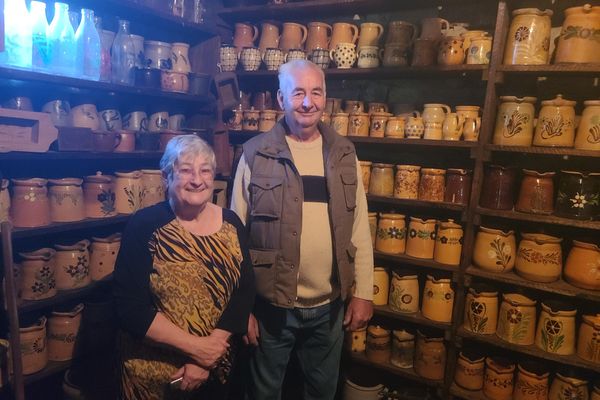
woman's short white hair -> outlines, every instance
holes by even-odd
[[[288,84],[289,80],[288,78],[293,74],[293,71],[311,69],[317,72],[321,77],[323,85],[323,91],[326,91],[325,75],[323,71],[319,66],[308,60],[297,59],[283,64],[279,67],[279,71],[278,75],[279,85],[280,90],[285,91],[284,87]]]
[[[160,169],[169,182],[172,179],[173,169],[177,161],[181,159],[190,157],[195,158],[200,156],[206,158],[210,164],[214,174],[216,167],[216,157],[214,152],[210,145],[198,136],[190,134],[191,135],[183,135],[172,138],[167,145],[164,153],[160,161]]]

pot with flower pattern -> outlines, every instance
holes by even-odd
[[[438,228],[434,250],[434,260],[439,263],[458,266],[460,263],[461,254],[463,239],[463,228],[458,224],[454,223],[454,220],[450,219],[449,220],[440,222]]]
[[[535,104],[538,98],[532,97],[500,96],[501,103],[498,108],[495,128],[493,138],[493,144],[497,145],[518,146],[531,146],[533,139],[534,126]]]
[[[487,286],[482,284],[474,284],[468,290],[466,297],[464,312],[463,328],[474,333],[481,334],[492,334],[496,332],[498,316],[498,292]]]
[[[489,228],[481,226],[476,236],[473,255],[473,261],[476,266],[482,269],[493,272],[508,272],[514,268],[516,245],[514,231],[510,230],[507,232],[501,230]]]
[[[452,313],[454,301],[454,291],[452,287],[451,279],[447,278],[442,278],[438,279],[430,275],[427,275],[423,295],[422,312],[423,316],[434,321],[445,323],[450,323],[452,319]]]
[[[83,196],[82,184],[83,180],[79,178],[63,178],[59,179],[48,179],[50,186],[49,191],[50,211],[50,215],[53,222],[70,222],[83,220],[85,217],[85,206]]]
[[[40,178],[33,178],[29,179],[12,179],[13,189],[13,195],[11,201],[11,218],[12,222],[15,227],[38,227],[50,224],[50,209],[47,186],[47,180]]]
[[[60,290],[67,290],[79,288],[86,286],[91,283],[91,277],[89,271],[89,253],[88,248],[90,244],[90,240],[84,239],[72,245],[63,245],[57,244],[54,246],[56,250],[55,260],[56,264],[56,287]]]
[[[543,368],[536,363],[529,361],[523,361],[518,364],[517,369],[517,373],[514,392],[513,395],[513,400],[547,400],[549,385],[549,373]]]
[[[588,381],[574,376],[570,372],[569,374],[557,372],[550,388],[548,400],[565,400],[569,399],[582,400],[586,400],[589,398]]]
[[[392,310],[402,313],[415,313],[419,311],[419,285],[418,276],[405,273],[401,273],[394,271],[392,273],[392,278],[390,286],[388,304]]]
[[[538,121],[535,130],[533,141],[533,146],[554,147],[573,147],[575,136],[575,101],[563,99],[562,95],[558,94],[554,99],[542,101],[542,105],[538,117]]]
[[[460,352],[456,364],[454,382],[459,386],[468,390],[482,390],[484,379],[484,366],[485,364],[484,357],[479,353],[465,349]]]
[[[548,235],[532,233],[521,233],[522,238],[517,251],[515,263],[515,269],[518,274],[529,280],[537,282],[553,282],[559,279],[562,271],[562,250],[561,245],[562,239]]]
[[[48,336],[47,340],[48,348],[48,359],[51,361],[66,361],[72,359],[78,335],[81,319],[81,314],[84,307],[81,303],[70,310],[64,311],[53,311],[51,316],[48,321]]]
[[[600,7],[589,4],[581,6],[567,8],[564,12],[565,16],[557,47],[555,63],[580,63],[589,64],[600,63],[600,40],[598,40],[600,33]]]
[[[510,343],[521,345],[530,345],[534,343],[535,335],[536,309],[536,301],[522,295],[514,293],[502,294],[503,299],[500,308],[496,332],[498,337]]]
[[[22,373],[25,375],[29,375],[44,369],[48,362],[48,357],[46,341],[46,317],[42,317],[32,325],[19,328],[20,347],[20,351],[22,362]]]
[[[588,243],[576,240],[573,240],[573,246],[570,251],[566,261],[564,272],[564,278],[573,285],[582,288],[592,290],[600,290],[600,246],[593,243]]]
[[[85,213],[87,218],[104,218],[116,216],[114,182],[114,178],[108,175],[104,175],[98,171],[95,175],[85,176],[83,185],[85,204]]]
[[[556,215],[571,218],[586,220],[590,220],[600,216],[600,173],[586,173],[574,171],[568,171],[562,170],[558,187],[558,192],[556,202]]]
[[[584,109],[577,130],[574,146],[576,149],[593,150],[600,150],[600,100],[588,100],[583,102],[585,107]]]
[[[165,201],[165,183],[161,171],[159,170],[142,169],[141,184],[142,182],[142,196],[141,207],[146,207]]]
[[[142,184],[141,179],[142,175],[142,171],[132,171],[130,172],[116,172],[115,189],[115,208],[118,213],[127,214],[131,214],[141,208],[142,204]]]
[[[551,17],[554,12],[548,9],[543,11],[535,8],[514,9],[511,16],[513,16],[508,33],[505,47],[504,58],[504,64],[523,65],[536,65],[547,64],[549,60],[550,37],[551,31]]]
[[[581,358],[596,364],[600,363],[600,314],[594,315],[583,315],[579,331],[577,343],[577,355]]]
[[[410,217],[410,221],[408,231],[408,235],[406,245],[406,254],[416,258],[431,259],[433,258],[436,236],[436,223],[438,222],[434,219],[422,219],[415,217]]]
[[[547,352],[562,355],[570,355],[575,353],[575,318],[577,311],[574,307],[555,301],[545,301],[542,305],[542,309],[539,318],[535,340],[536,346]]]
[[[55,262],[54,257],[56,253],[54,249],[48,248],[43,248],[30,252],[22,252],[18,254],[23,259],[20,264],[20,291],[22,300],[40,300],[49,298],[56,295]]]
[[[375,242],[375,249],[384,253],[393,254],[401,254],[405,252],[406,235],[405,216],[401,214],[387,213],[382,213],[380,215]]]

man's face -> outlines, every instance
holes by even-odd
[[[287,76],[286,81],[282,82],[280,90],[278,92],[278,100],[281,107],[285,111],[286,120],[292,129],[296,128],[305,129],[316,128],[325,107],[326,98],[324,84],[322,77],[318,72],[308,68],[292,70],[291,74]]]

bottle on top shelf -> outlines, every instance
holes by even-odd
[[[77,61],[78,75],[86,79],[98,81],[100,79],[101,47],[101,43],[99,33],[96,28],[94,22],[94,11],[89,9],[81,9],[81,21],[77,30],[75,37],[77,48]]]
[[[119,30],[114,40],[112,47],[112,56],[111,60],[112,68],[112,82],[127,85],[134,85],[134,73],[136,54],[134,44],[130,37],[129,26],[129,21],[125,20],[119,20]]]
[[[0,65],[22,68],[31,68],[32,50],[32,34],[30,22],[28,17],[29,13],[26,5],[25,0],[4,0],[4,18],[5,48],[3,52],[0,52]]]
[[[49,27],[46,15],[46,3],[39,1],[32,1],[30,5],[30,20],[32,31],[32,69],[36,71],[45,72],[49,71],[50,60],[48,39]]]
[[[48,38],[50,53],[50,68],[52,72],[60,75],[71,76],[76,76],[76,53],[75,34],[68,15],[69,5],[57,2],[55,5],[55,15],[50,25]]]

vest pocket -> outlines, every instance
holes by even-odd
[[[341,176],[346,206],[348,211],[356,209],[356,199],[357,181],[357,177],[356,173],[342,173]]]
[[[250,215],[255,218],[262,219],[279,219],[281,215],[283,196],[283,177],[278,177],[251,176],[249,191],[251,199],[251,206]]]
[[[252,264],[255,277],[256,289],[258,294],[271,302],[274,298],[275,272],[275,264],[279,252],[276,250],[267,250],[249,249],[251,262]]]

